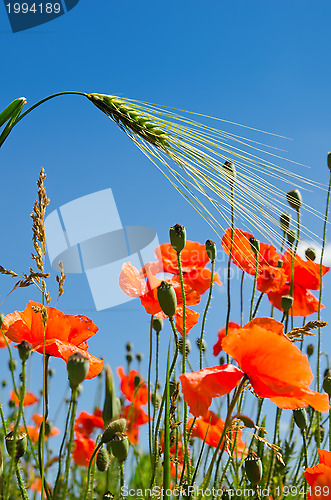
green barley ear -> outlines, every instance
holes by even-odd
[[[18,110],[20,113],[23,107],[26,103],[27,102],[25,98],[24,97],[20,97],[11,102],[0,114],[0,127],[17,113]]]
[[[96,106],[108,116],[114,120],[123,130],[136,134],[150,143],[155,146],[163,149],[168,147],[169,145],[167,141],[168,137],[167,133],[159,127],[153,120],[153,116],[146,113],[142,114],[139,110],[130,103],[115,96],[94,93],[87,95],[88,99]]]

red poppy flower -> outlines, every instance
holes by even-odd
[[[208,411],[206,417],[202,417],[198,419],[196,419],[191,432],[191,437],[197,437],[205,441],[206,444],[216,448],[222,436],[224,425],[224,421],[214,413],[212,411]],[[246,446],[242,439],[242,431],[238,430],[236,438],[236,442],[235,455],[241,456],[245,450]],[[194,419],[192,417],[188,422],[187,427],[188,431],[190,429],[193,423]],[[234,441],[234,435],[231,440],[233,445]]]
[[[162,282],[155,275],[155,264],[150,264],[146,265],[141,274],[130,262],[123,264],[119,280],[120,287],[126,294],[132,297],[140,297],[141,302],[148,314],[156,315],[163,318],[167,317],[162,312],[157,297],[157,286]],[[177,309],[174,317],[178,331],[182,334],[183,320],[182,293],[179,278],[176,277],[171,280],[166,280],[173,285],[177,299]],[[200,295],[188,285],[184,283],[184,289],[187,306],[199,304],[200,300]],[[186,307],[186,333],[198,322],[199,314]],[[144,278],[143,275],[147,276],[147,283]]]
[[[294,259],[293,292],[293,306],[291,311],[294,316],[306,316],[318,312],[319,300],[309,290],[319,290],[320,286],[320,264],[310,261],[304,261],[297,254]],[[281,305],[281,297],[290,293],[291,271],[291,254],[288,250],[284,256],[283,267],[287,277],[287,283],[278,290],[270,291],[268,293],[269,300],[277,309],[282,310]],[[322,266],[322,275],[329,271],[330,267]],[[322,309],[325,306],[321,305]]]
[[[148,400],[148,390],[147,385],[143,382],[140,373],[132,369],[127,376],[122,367],[118,367],[117,372],[121,380],[120,386],[121,392],[125,395],[128,400],[138,406],[146,404]]]
[[[33,491],[41,493],[41,479],[40,477],[36,477],[33,482],[30,486],[29,489],[31,489]],[[43,496],[46,498],[45,488],[44,490],[43,488]],[[51,491],[51,488],[50,489]]]
[[[211,271],[205,268],[205,267],[210,261],[206,251],[205,245],[200,244],[192,241],[187,241],[185,246],[181,253],[181,260],[184,282],[200,295],[202,295],[210,287]],[[179,271],[177,263],[177,254],[171,244],[163,244],[156,248],[155,254],[158,260],[159,267],[157,272],[167,272],[179,277]],[[214,281],[220,285],[222,284],[217,273],[214,276]]]
[[[311,491],[308,494],[308,498],[312,500],[330,500],[331,496],[331,452],[322,449],[318,449],[319,459],[319,464],[311,468],[307,468],[304,473],[304,475],[309,485]]]
[[[89,438],[84,436],[85,435],[79,432],[75,433],[74,447],[72,455],[74,462],[78,465],[87,467],[88,465],[95,447],[95,441]]]
[[[181,435],[178,439],[179,440],[170,446],[170,474],[172,478],[176,478],[176,469],[177,471],[177,479],[179,479],[183,471],[184,453]],[[164,436],[161,437],[160,444],[161,448],[164,453]]]
[[[103,366],[103,361],[93,356],[87,352],[87,345],[86,340],[92,336],[97,332],[98,328],[90,319],[84,316],[65,315],[60,311],[51,307],[46,307],[48,316],[45,334],[45,348],[46,354],[62,358],[66,363],[71,354],[79,352],[90,360],[89,371],[87,377],[89,380],[99,374]],[[27,305],[24,311],[16,311],[6,316],[3,322],[3,330],[6,336],[14,342],[20,343],[21,341],[26,340],[32,344],[32,349],[42,353],[43,351],[43,326],[40,312],[35,312],[32,307],[41,307],[40,304],[30,301]]]
[[[103,419],[101,415],[102,413],[100,409],[95,409],[94,414],[90,414],[84,411],[81,412],[75,421],[75,431],[80,433],[86,437],[90,436],[96,427],[102,429],[104,428],[104,423]]]
[[[36,414],[32,415],[32,419],[35,423],[35,425],[33,426],[27,426],[27,430],[30,438],[33,443],[37,443],[39,438],[40,428],[43,419],[42,415]],[[57,435],[60,433],[59,429],[53,426],[52,426],[49,434],[45,436],[45,440],[47,440],[49,436],[50,437]],[[25,432],[25,427],[21,425],[20,430],[24,432]],[[13,430],[15,424],[11,424],[10,430]]]
[[[327,412],[330,407],[327,394],[321,394],[309,389],[313,376],[307,358],[286,336],[283,332],[283,325],[272,318],[256,318],[239,330],[229,332],[222,342],[222,347],[240,366],[241,370],[230,365],[204,369],[197,372],[180,375],[184,398],[188,402],[191,412],[194,416],[206,416],[213,397],[225,394],[233,389],[245,373],[258,397],[268,398],[280,408],[289,409],[296,409],[310,405],[318,411]],[[228,374],[232,372],[232,379]]]
[[[148,416],[143,409],[135,404],[124,406],[120,415],[127,420],[127,424],[126,433],[129,439],[132,444],[137,444],[139,435],[139,427],[147,423],[148,421]]]
[[[286,282],[286,274],[283,268],[278,267],[278,263],[282,256],[276,252],[275,246],[260,242],[260,249],[258,255],[257,284],[257,289],[262,292],[267,292],[277,290],[283,286]],[[251,247],[250,240],[253,236],[252,234],[238,229],[234,229],[233,236],[233,245],[231,254],[231,258],[235,265],[249,274],[255,275],[256,257]],[[231,246],[231,228],[226,230],[222,240],[222,245],[225,252],[229,255]]]
[[[33,404],[39,401],[37,397],[31,392],[25,391],[23,402],[23,406],[28,406]],[[12,401],[14,401],[15,405],[19,406],[19,400],[14,391],[12,389],[10,397],[11,402]]]
[[[226,327],[223,328],[218,331],[218,339],[217,343],[213,346],[213,352],[214,356],[216,356],[223,350],[222,346],[222,342],[226,335]],[[228,332],[233,331],[231,330],[236,330],[240,329],[240,325],[234,322],[229,322],[228,327]]]

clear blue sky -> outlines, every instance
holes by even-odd
[[[330,92],[331,70],[330,24],[331,8],[329,0],[310,1],[216,0],[205,2],[193,0],[158,2],[147,0],[143,2],[94,0],[80,0],[79,4],[67,14],[47,24],[15,34],[11,32],[4,5],[0,4],[0,38],[2,49],[0,108],[4,108],[14,98],[25,95],[30,105],[52,93],[67,90],[107,93],[203,113],[289,137],[291,141],[256,134],[251,137],[287,150],[285,157],[312,167],[301,172],[322,183],[327,183],[326,154],[331,147]],[[29,217],[35,196],[35,183],[42,165],[48,174],[46,185],[51,202],[50,211],[74,199],[110,187],[113,191],[123,225],[143,225],[155,228],[162,242],[168,241],[168,228],[177,222],[186,225],[189,239],[202,242],[214,237],[209,228],[114,124],[82,97],[66,96],[50,102],[35,111],[19,124],[1,149],[1,265],[19,272],[26,271],[31,264],[31,223]],[[104,357],[113,369],[124,360],[124,342],[131,340],[136,351],[146,353],[142,371],[147,372],[148,318],[138,301],[96,313],[84,275],[69,275],[65,287],[65,294],[58,305],[65,313],[89,315],[101,330],[89,343],[91,353]],[[2,312],[24,309],[27,299],[40,300],[35,289],[17,291],[5,298],[12,285],[10,277],[1,277]],[[206,339],[210,347],[215,343],[218,329],[224,325],[226,311],[225,290],[216,292],[207,327]],[[94,382],[86,382],[80,409],[92,410],[91,393],[95,391]],[[325,208],[325,194],[313,192],[304,195],[315,208],[323,212]],[[61,361],[51,360],[57,371],[56,382],[64,389],[66,382],[65,364]],[[37,388],[39,357],[34,354],[31,388]],[[326,280],[325,302],[327,307],[324,317],[330,320],[328,297],[329,276]],[[329,331],[324,331],[323,349],[330,347]],[[238,309],[234,308],[231,320],[238,321]],[[192,330],[191,339],[198,337],[199,331]],[[8,376],[3,365],[0,378]],[[0,359],[6,361],[6,353],[1,351]],[[316,224],[307,217],[305,225]],[[315,230],[321,235],[321,224]],[[269,314],[269,306],[262,311]],[[51,286],[55,298],[56,288]],[[164,346],[169,333],[167,328]]]

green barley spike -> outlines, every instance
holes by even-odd
[[[167,133],[161,129],[152,121],[153,119],[152,115],[144,114],[139,113],[131,104],[115,96],[92,93],[87,95],[88,99],[102,111],[115,121],[121,128],[133,132],[155,146],[164,149],[166,149],[169,145],[167,141],[168,137]]]

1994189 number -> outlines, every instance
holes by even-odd
[[[6,4],[6,9],[7,7],[8,14],[14,13],[15,14],[23,13],[24,14],[28,13],[39,14],[45,13],[48,14],[56,14],[60,13],[61,9],[61,3],[55,3],[53,4],[49,2],[44,4],[45,3],[40,3],[36,2],[29,5],[28,3],[24,2],[21,3],[17,2],[10,3]]]

